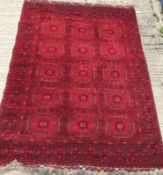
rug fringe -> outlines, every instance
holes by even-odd
[[[163,169],[158,169],[146,171],[136,170],[138,171],[128,171],[120,169],[115,169],[111,170],[111,172],[98,171],[92,170],[88,170],[83,167],[83,168],[72,169],[66,168],[56,168],[43,166],[33,167],[27,167],[22,165],[24,164],[17,162],[16,160],[7,165],[2,167],[0,167],[0,175],[163,175]]]

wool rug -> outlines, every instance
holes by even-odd
[[[140,38],[134,7],[118,7],[86,4],[86,5],[32,0],[29,1],[25,0],[23,7],[17,36],[9,71],[6,87],[0,109],[0,165],[5,165],[11,161],[15,160],[29,166],[37,166],[42,165],[52,166],[58,168],[69,168],[78,169],[82,167],[92,170],[98,170],[111,171],[117,168],[127,170],[142,170],[161,169],[163,166],[163,157],[162,142],[157,117],[149,76]]]

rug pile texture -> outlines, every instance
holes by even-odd
[[[163,154],[162,143],[153,96],[152,93],[150,80],[140,38],[134,7],[119,7],[96,5],[87,5],[41,1],[31,1],[24,1],[18,32],[11,62],[5,91],[0,110],[0,165],[4,165],[15,160],[29,166],[36,166],[45,165],[57,168],[69,168],[78,169],[76,174],[90,173],[83,169],[83,167],[90,170],[111,171],[117,169],[132,170],[146,170],[161,169],[163,166]],[[74,173],[68,169],[66,174]],[[55,171],[61,174],[65,170]]]

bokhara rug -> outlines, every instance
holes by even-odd
[[[26,165],[38,165],[42,164],[63,167],[78,167],[82,165],[86,167],[100,167],[105,169],[120,168],[128,169],[139,168],[146,169],[163,167],[163,159],[162,142],[149,77],[141,43],[135,12],[133,7],[117,7],[97,5],[87,5],[53,2],[25,1],[23,7],[17,36],[12,58],[6,87],[0,110],[0,164],[4,165],[16,159]]]

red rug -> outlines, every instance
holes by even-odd
[[[61,3],[54,3],[31,1],[25,1],[23,8],[9,73],[6,88],[0,109],[0,165],[5,164],[16,159],[21,162],[27,165],[33,165],[46,164],[50,165],[74,167],[81,165],[88,167],[119,168],[159,168],[163,167],[163,160],[161,152],[162,143],[157,118],[149,77],[141,43],[135,12],[133,7],[123,7],[101,6]]]

